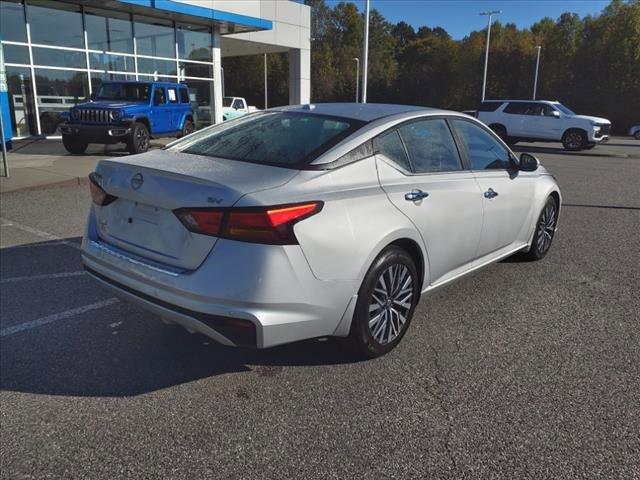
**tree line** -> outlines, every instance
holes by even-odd
[[[537,93],[537,99],[559,100],[577,112],[610,118],[617,133],[626,133],[631,123],[640,123],[640,0],[613,0],[599,15],[582,17],[568,11],[556,19],[545,18],[525,29],[518,29],[515,24],[496,22],[492,25],[486,98],[528,99],[532,97],[537,45],[542,46]],[[443,28],[423,26],[417,29],[405,22],[391,23],[373,8],[370,14],[368,102],[397,103],[439,107],[456,110],[475,109],[481,98],[486,30],[474,31],[461,40],[454,40]],[[313,102],[354,102],[356,91],[356,58],[361,58],[364,29],[364,17],[353,3],[343,2],[331,7],[323,0],[304,0],[311,8],[311,82]],[[228,94],[245,96],[253,104],[263,106],[263,57],[236,57],[223,60]],[[269,54],[268,59],[269,83],[269,106],[286,104],[288,100],[288,63],[286,54]]]

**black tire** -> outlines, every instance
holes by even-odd
[[[75,136],[69,135],[62,135],[62,141],[64,146],[67,151],[72,154],[77,155],[83,154],[86,150],[88,146],[88,142],[87,142],[82,139]]]
[[[637,131],[634,136],[635,139],[640,140],[640,131]]]
[[[147,126],[142,123],[137,122],[133,125],[131,133],[131,137],[128,142],[128,151],[132,154],[137,154],[144,153],[149,150],[150,136]]]
[[[588,142],[587,136],[585,132],[581,130],[574,129],[566,131],[562,138],[562,143],[565,150],[570,151],[577,151],[581,150],[585,148]]]
[[[506,128],[502,125],[498,124],[494,124],[490,125],[490,127],[492,131],[493,130],[495,134],[506,143],[510,142],[509,141],[509,137],[508,137]]]
[[[530,250],[526,253],[527,259],[535,261],[540,260],[545,257],[550,249],[554,237],[558,214],[558,206],[554,197],[549,197],[537,220]],[[542,235],[546,238],[541,239]]]
[[[353,352],[364,358],[374,358],[385,354],[392,350],[401,340],[409,327],[420,293],[420,283],[414,261],[406,251],[396,246],[389,246],[376,258],[366,275],[358,293],[358,298],[347,343]],[[381,289],[381,281],[385,286],[389,284],[387,297]],[[391,276],[395,270],[395,283]],[[370,324],[378,317],[377,323]]]
[[[191,120],[187,119],[184,123],[182,130],[178,133],[177,138],[181,138],[190,134],[194,132],[195,130],[195,126],[193,122]]]

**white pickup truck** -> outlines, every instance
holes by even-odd
[[[493,100],[482,102],[477,111],[477,118],[486,124],[500,136],[505,141],[512,144],[518,141],[549,142],[561,141],[566,150],[574,151],[592,148],[596,145],[608,141],[610,135],[611,123],[608,119],[576,114],[560,103],[555,101],[509,100]]]
[[[228,97],[224,96],[223,99],[223,106],[222,110],[223,116],[223,120],[227,120],[239,117],[240,116],[257,111],[257,108],[253,106],[248,106],[245,98],[239,97]]]

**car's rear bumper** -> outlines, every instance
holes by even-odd
[[[62,135],[66,135],[77,136],[87,140],[88,143],[118,143],[127,141],[131,134],[131,128],[127,125],[91,125],[66,123],[59,126]]]
[[[117,296],[136,304],[172,322],[203,334],[226,345],[251,345],[262,348],[309,338],[347,334],[357,287],[356,282],[321,281],[314,277],[299,246],[266,246],[220,239],[207,259],[196,270],[186,271],[153,262],[103,242],[90,231],[83,241],[82,261],[89,273]],[[247,321],[256,327],[253,338],[249,339]]]

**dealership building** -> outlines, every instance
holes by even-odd
[[[14,138],[55,135],[59,113],[90,97],[104,80],[177,81],[187,83],[199,126],[221,121],[223,86],[222,57],[286,52],[289,58],[289,102],[293,104],[308,103],[310,95],[310,8],[296,1],[284,0],[0,0],[0,33],[8,85],[10,110]]]

